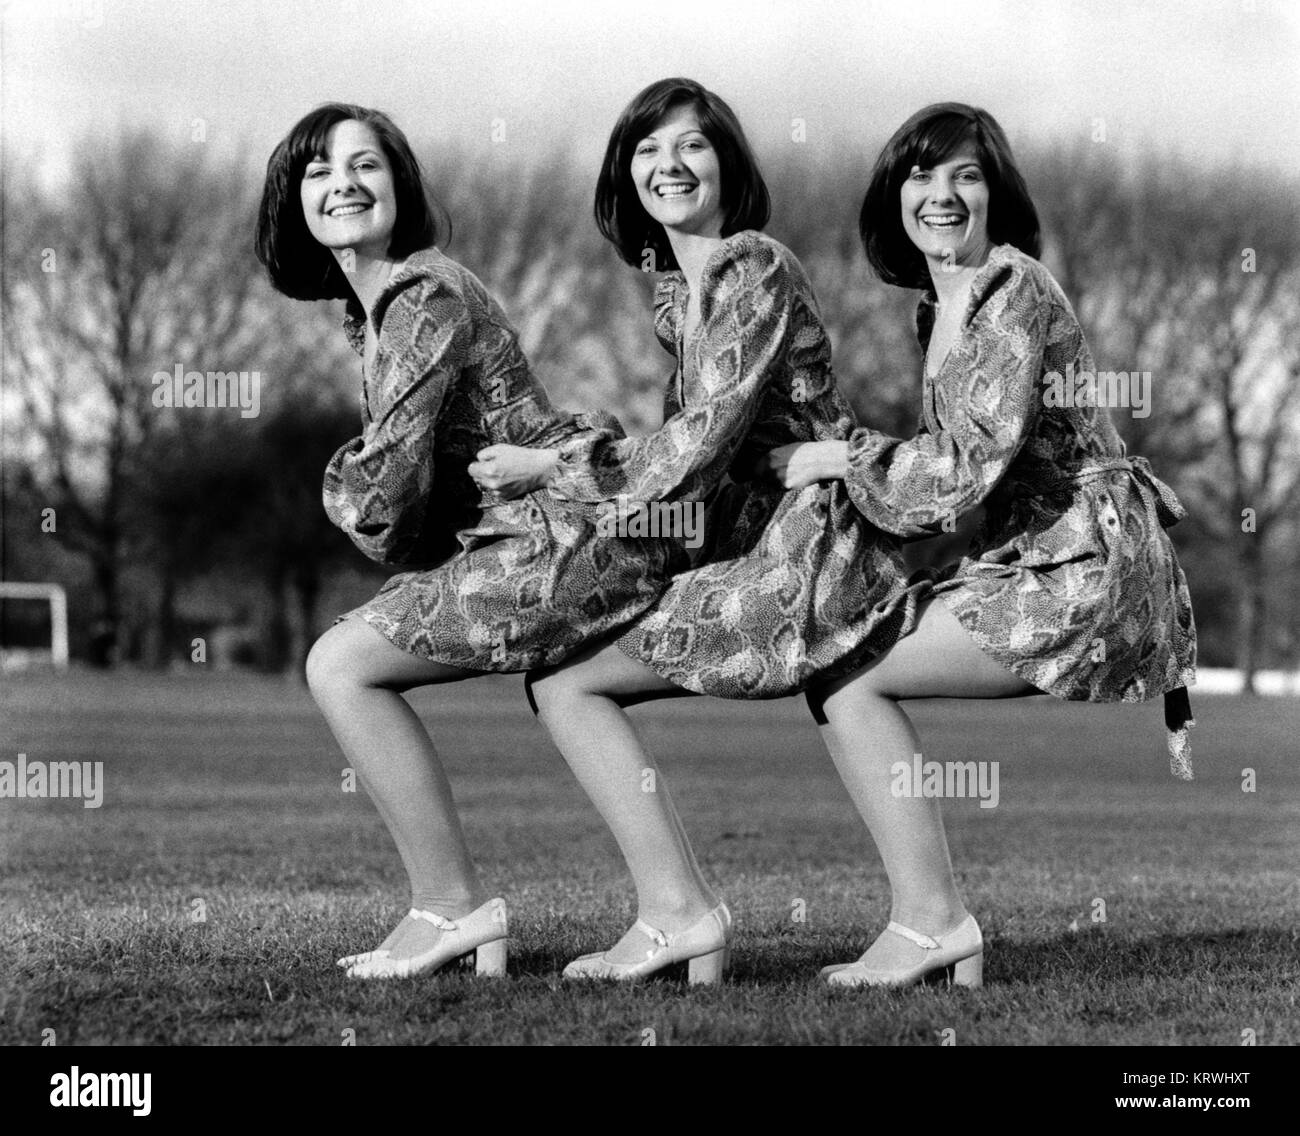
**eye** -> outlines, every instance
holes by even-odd
[[[655,146],[651,143],[641,143],[636,148],[634,153],[639,156],[651,154],[655,151]]]
[[[961,172],[958,176],[958,180],[975,183],[982,180],[982,171],[975,169],[968,169]]]
[[[930,176],[930,171],[914,168],[909,176],[909,180],[917,182],[925,182],[929,180]]]
[[[325,167],[316,166],[308,169],[304,175],[304,179],[314,179],[328,172]]]

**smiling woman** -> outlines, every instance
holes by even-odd
[[[674,358],[661,429],[642,438],[577,440],[558,447],[548,486],[557,497],[596,504],[628,500],[656,505],[704,504],[706,534],[689,570],[675,577],[660,599],[622,635],[529,677],[537,710],[561,752],[615,834],[638,891],[638,922],[608,951],[575,959],[564,971],[567,978],[633,981],[682,961],[694,982],[717,982],[724,972],[731,936],[731,915],[703,878],[664,782],[623,709],[629,702],[693,692],[740,699],[777,698],[858,666],[893,643],[915,620],[915,595],[906,582],[898,543],[866,522],[840,484],[785,491],[749,477],[753,461],[773,444],[794,440],[847,440],[855,422],[831,369],[830,346],[807,275],[792,252],[760,231],[768,219],[768,192],[739,123],[721,97],[688,79],[664,79],[640,92],[619,117],[608,144],[594,204],[598,225],[631,267],[667,270],[655,293],[655,332]],[[653,792],[643,791],[645,772],[653,773]]]
[[[373,127],[355,120],[341,121],[332,133],[330,153],[311,158],[299,184],[304,215],[311,236],[321,245],[332,250],[349,249],[376,260],[385,257],[392,239],[397,212],[394,177],[379,148],[380,144]],[[346,170],[354,171],[355,177],[347,177]]]
[[[925,359],[918,433],[903,440],[863,426],[849,440],[785,447],[768,458],[783,485],[796,488],[810,478],[842,478],[855,504],[874,524],[907,540],[936,535],[979,507],[985,515],[965,557],[935,574],[915,630],[856,674],[818,691],[813,707],[878,847],[894,890],[890,924],[857,961],[823,971],[831,986],[902,985],[944,970],[959,984],[981,983],[984,940],[954,881],[938,800],[901,792],[889,772],[906,769],[923,747],[900,702],[920,698],[1006,698],[1042,692],[1069,700],[1140,701],[1164,694],[1173,773],[1190,779],[1188,683],[1194,678],[1196,633],[1186,581],[1165,529],[1183,515],[1180,504],[1142,458],[1130,458],[1104,407],[1046,398],[1044,376],[1094,371],[1087,343],[1064,293],[1039,260],[1038,218],[1001,129],[986,111],[949,102],[923,108],[900,127],[878,158],[859,218],[865,253],[882,280],[925,290],[916,321]]]
[[[409,688],[558,662],[585,643],[631,620],[653,601],[684,554],[676,542],[601,531],[594,511],[535,492],[529,472],[503,484],[517,499],[480,491],[468,473],[478,451],[493,444],[552,447],[586,436],[622,437],[622,429],[608,416],[579,417],[555,410],[531,373],[505,314],[475,276],[435,247],[450,226],[430,194],[404,135],[379,111],[330,103],[301,119],[270,158],[258,226],[257,250],[277,289],[299,300],[346,299],[345,333],[362,358],[362,434],[338,449],[325,470],[324,505],[330,517],[369,558],[409,569],[392,577],[371,601],[341,619],[315,644],[307,663],[308,683],[350,763],[360,774],[399,848],[410,882],[410,912],[376,950],[341,959],[350,978],[399,977],[437,968],[459,956],[477,952],[480,973],[505,973],[505,903],[487,896],[466,846],[446,775],[423,724],[400,695]]]

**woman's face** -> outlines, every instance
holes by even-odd
[[[720,237],[723,218],[721,174],[717,152],[702,131],[694,107],[683,105],[672,110],[660,121],[651,133],[637,143],[631,161],[630,172],[642,205],[651,218],[668,230],[704,236]]]
[[[981,259],[988,243],[988,185],[973,150],[964,147],[953,156],[929,169],[914,167],[902,186],[900,195],[903,226],[909,238],[927,258],[958,264]]]
[[[396,219],[395,189],[391,166],[372,127],[355,120],[345,120],[332,127],[326,138],[325,154],[308,162],[299,188],[306,222],[311,235],[324,246],[337,250],[346,248],[377,258],[386,256]]]

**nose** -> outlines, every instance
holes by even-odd
[[[684,167],[676,147],[666,147],[660,150],[659,171],[664,174],[678,174],[682,172]]]
[[[955,183],[948,174],[936,174],[931,184],[931,197],[938,202],[952,202],[955,198]]]
[[[349,197],[357,189],[358,183],[353,170],[349,166],[332,170],[329,179],[329,192],[331,196]]]

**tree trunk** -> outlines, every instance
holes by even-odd
[[[266,669],[272,671],[283,671],[291,651],[292,630],[287,615],[289,603],[288,573],[284,566],[278,564],[268,571],[268,592],[271,603],[270,611],[265,624],[264,641],[264,664]]]
[[[1241,559],[1242,577],[1238,608],[1238,638],[1237,665],[1243,677],[1242,692],[1252,696],[1257,694],[1255,678],[1260,662],[1262,641],[1266,628],[1264,617],[1264,555],[1257,532],[1246,546]]]
[[[120,661],[122,652],[121,633],[121,621],[118,590],[118,569],[113,549],[95,557],[93,572],[93,584],[98,612],[92,625],[90,637],[90,662],[95,666],[108,668]]]
[[[305,665],[307,656],[315,637],[317,607],[320,589],[320,574],[314,563],[301,565],[294,576],[294,590],[296,594],[298,618],[295,622],[292,649],[287,664],[287,672],[300,682],[305,682]]]
[[[160,589],[154,629],[150,639],[149,665],[156,667],[166,667],[176,656],[176,623],[175,610],[177,586],[176,571],[169,558],[164,558],[160,578]]]

